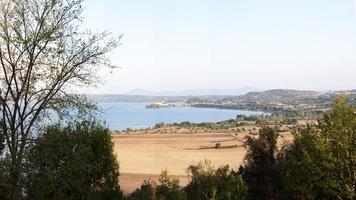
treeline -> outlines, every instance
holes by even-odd
[[[157,199],[174,200],[216,199],[232,199],[230,200],[246,199],[248,192],[247,187],[243,180],[241,175],[231,170],[227,165],[214,170],[209,160],[205,160],[197,165],[190,166],[187,170],[190,181],[186,187],[181,188],[179,185],[179,180],[168,174],[166,170],[162,172],[158,181],[148,180],[144,181],[140,188],[125,198],[128,200],[153,200]]]
[[[139,129],[140,130],[149,130],[172,126],[180,128],[198,128],[218,130],[219,129],[227,129],[236,128],[236,130],[241,130],[238,128],[247,125],[257,125],[261,126],[270,125],[290,125],[294,126],[298,125],[298,119],[294,118],[287,118],[280,115],[253,115],[249,116],[243,115],[236,115],[236,119],[232,119],[216,122],[205,122],[197,123],[186,121],[179,123],[170,123],[172,124],[160,123],[156,124],[153,128]],[[134,131],[129,129],[125,131]]]
[[[279,135],[275,129],[267,127],[262,128],[257,137],[246,137],[245,144],[248,150],[243,165],[236,171],[230,169],[226,166],[214,170],[207,161],[188,168],[188,174],[190,178],[190,182],[186,187],[180,188],[177,180],[170,176],[165,172],[161,176],[158,183],[151,181],[145,181],[143,185],[128,197],[126,199],[138,200],[171,199],[175,200],[188,199],[226,200],[245,199],[356,199],[356,113],[355,109],[347,105],[344,96],[335,101],[332,111],[319,120],[318,125],[312,125],[294,132],[294,142],[278,146],[277,142]]]
[[[282,115],[283,117],[306,118],[314,118],[322,116],[325,112],[323,109],[317,109],[295,108],[286,108],[279,106],[272,105],[268,105],[268,103],[263,104],[259,103],[247,102],[243,104],[196,104],[192,105],[192,107],[203,108],[210,108],[223,109],[238,110],[259,111],[270,113],[277,115]]]

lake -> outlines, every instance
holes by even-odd
[[[128,128],[135,129],[150,127],[152,127],[158,123],[164,122],[165,123],[179,123],[185,121],[193,122],[197,123],[204,122],[216,122],[225,120],[230,119],[234,119],[238,115],[242,114],[247,116],[252,115],[261,114],[265,114],[262,112],[260,112],[237,110],[215,109],[211,108],[194,108],[190,107],[178,108],[145,109],[145,106],[151,103],[114,102],[112,103],[98,103],[99,108],[101,108],[103,112],[102,117],[104,119],[111,130],[123,130]]]

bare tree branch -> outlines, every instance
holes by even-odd
[[[7,148],[11,156],[11,175],[13,179],[13,194],[20,191],[18,186],[24,152],[35,134],[33,134],[49,112],[55,112],[62,116],[66,114],[65,110],[69,107],[77,107],[88,108],[85,101],[80,97],[70,94],[65,89],[71,85],[79,85],[83,86],[94,85],[98,82],[97,72],[104,67],[113,68],[106,54],[117,47],[118,39],[112,38],[108,32],[96,34],[78,29],[81,22],[82,0],[17,0],[7,1],[0,1],[0,120],[1,132],[5,137]]]

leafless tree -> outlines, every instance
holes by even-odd
[[[81,106],[83,102],[80,97],[68,94],[68,89],[72,86],[82,86],[95,85],[100,82],[96,73],[104,67],[112,68],[110,61],[106,55],[117,46],[119,38],[114,38],[107,32],[96,34],[81,29],[82,0],[0,0],[0,111],[1,127],[10,161],[11,190],[12,198],[16,198],[16,194],[20,193],[21,188],[19,184],[24,156],[29,140],[34,138],[35,127],[42,122],[50,110],[63,114],[63,110],[69,106]]]

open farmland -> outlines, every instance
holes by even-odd
[[[208,132],[210,133],[188,134],[139,134],[135,133],[127,134],[114,134],[113,139],[115,146],[115,153],[117,154],[120,165],[120,184],[125,193],[131,192],[142,184],[143,180],[151,179],[157,179],[162,169],[166,169],[172,174],[178,177],[181,185],[185,185],[188,181],[186,174],[186,170],[189,165],[196,164],[200,161],[208,158],[216,168],[220,166],[228,164],[232,168],[237,169],[242,162],[245,155],[246,151],[241,142],[248,133],[242,133],[236,134],[232,132]],[[221,147],[218,149],[215,148],[216,143],[220,143]]]

